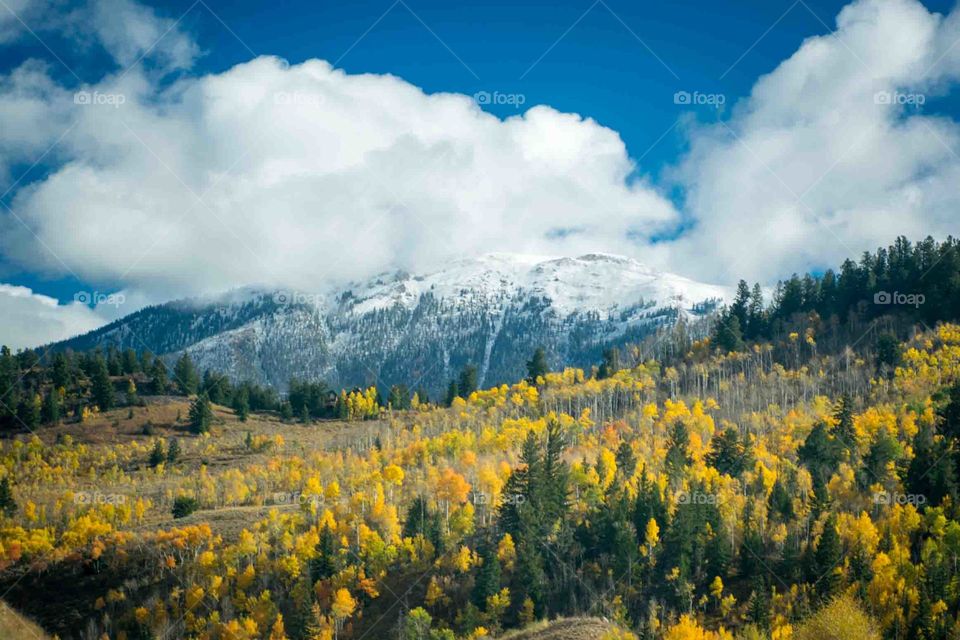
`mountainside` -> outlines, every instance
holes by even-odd
[[[212,299],[179,301],[145,309],[91,333],[61,343],[56,347],[83,350],[111,345],[151,351],[172,360],[186,350],[200,368],[223,372],[234,378],[284,388],[291,377],[325,380],[334,387],[403,383],[413,388],[423,384],[433,395],[467,363],[477,365],[481,386],[518,379],[524,372],[524,363],[537,346],[544,346],[552,365],[587,366],[599,359],[604,348],[642,338],[661,325],[707,315],[728,293],[726,289],[654,270],[628,258],[594,253],[576,258],[553,258],[493,253],[482,258],[457,261],[440,271],[418,277],[402,272],[383,275],[351,287],[308,294],[302,292],[241,290]]]

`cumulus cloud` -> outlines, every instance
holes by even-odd
[[[914,0],[860,0],[841,10],[835,33],[807,39],[796,53],[758,81],[728,122],[691,130],[691,153],[684,159],[676,177],[687,190],[686,206],[696,228],[671,248],[674,264],[690,264],[693,276],[730,278],[745,277],[764,281],[813,268],[831,266],[903,235],[916,239],[929,234],[941,238],[955,230],[960,202],[960,157],[956,156],[960,132],[954,120],[924,114],[923,108],[949,89],[960,68],[960,13],[946,17],[931,13]]]
[[[71,337],[96,328],[105,323],[105,318],[89,307],[78,302],[61,306],[56,299],[35,293],[30,288],[0,283],[0,315],[4,318],[1,342],[12,349],[29,348]]]
[[[390,75],[349,75],[317,59],[293,67],[274,57],[261,57],[222,73],[182,79],[160,92],[136,71],[86,88],[85,104],[75,106],[72,95],[49,88],[40,73],[24,74],[19,94],[43,93],[33,104],[53,103],[44,120],[50,127],[73,127],[58,146],[66,159],[57,171],[16,195],[12,207],[27,225],[8,224],[2,245],[5,255],[26,267],[69,272],[83,279],[182,294],[253,283],[313,287],[397,267],[418,268],[447,258],[493,250],[565,253],[601,248],[629,253],[636,238],[658,232],[676,221],[672,204],[649,185],[632,177],[635,168],[619,135],[592,120],[541,106],[503,121],[481,110],[469,96],[428,93]]]

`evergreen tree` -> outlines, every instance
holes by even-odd
[[[458,393],[460,397],[467,399],[473,392],[477,390],[477,368],[473,365],[466,365],[462,371],[457,382]]]
[[[18,417],[20,422],[30,431],[34,431],[41,424],[42,408],[42,400],[38,394],[31,397],[27,396],[22,400],[18,409]]]
[[[156,358],[150,371],[151,381],[151,390],[154,395],[162,395],[166,393],[168,385],[168,376],[166,366],[162,359]]]
[[[131,375],[139,371],[139,363],[135,351],[129,348],[123,351],[121,358],[121,371],[120,375]]]
[[[166,453],[160,440],[156,440],[152,451],[149,458],[149,463],[151,467],[155,467],[166,461]]]
[[[246,388],[242,388],[234,394],[233,408],[237,417],[240,422],[246,422],[248,418],[250,409],[249,404],[249,396]]]
[[[65,353],[58,353],[54,355],[51,371],[51,382],[55,388],[68,388],[72,386],[72,374],[70,366]]]
[[[481,564],[476,577],[472,593],[472,602],[479,610],[486,610],[487,599],[491,596],[496,595],[500,590],[501,569],[496,546],[489,539],[484,539],[478,550]]]
[[[451,406],[456,398],[460,397],[460,393],[458,385],[456,380],[451,380],[448,386],[445,402],[446,406]]]
[[[180,448],[179,439],[173,436],[169,441],[166,456],[167,463],[175,463],[179,459],[180,453]]]
[[[101,357],[97,357],[94,372],[92,378],[92,394],[94,402],[101,411],[105,411],[111,409],[115,405],[113,384],[110,378],[106,363]]]
[[[811,576],[815,591],[822,600],[827,600],[838,592],[840,585],[841,579],[836,570],[842,559],[842,545],[837,527],[837,520],[836,515],[831,513],[827,518],[814,555],[815,565],[815,575]]]
[[[326,523],[319,533],[319,540],[314,549],[315,554],[309,563],[311,581],[315,583],[316,581],[328,579],[337,574],[338,568],[338,560],[335,547],[335,539],[333,533],[330,528]]]
[[[213,415],[209,400],[205,394],[200,394],[191,405],[189,415],[191,429],[193,433],[200,434],[209,432],[210,427],[213,417]]]
[[[42,419],[45,424],[55,424],[59,423],[61,416],[61,396],[59,391],[55,388],[51,387],[48,391],[44,399],[42,409]]]
[[[615,347],[603,351],[603,359],[599,368],[597,375],[599,379],[605,379],[612,376],[621,369],[619,350]]]
[[[900,365],[902,356],[899,342],[895,336],[886,333],[879,336],[876,343],[876,368],[879,373],[884,373],[890,377],[892,377],[894,370]]]
[[[0,513],[8,517],[12,516],[17,511],[17,505],[12,493],[11,483],[10,482],[9,477],[5,476],[0,480]]]
[[[707,464],[715,468],[722,474],[738,477],[743,471],[753,466],[752,456],[746,442],[741,442],[739,431],[736,427],[730,426],[710,441],[710,450],[706,457]]]
[[[665,461],[665,465],[671,478],[677,478],[684,472],[684,468],[690,463],[690,458],[688,454],[689,438],[689,431],[686,425],[681,421],[677,421],[671,426],[670,436]]]
[[[291,421],[293,418],[293,410],[291,404],[287,401],[281,402],[280,411],[280,416],[282,421],[286,423]]]
[[[537,378],[545,377],[549,370],[549,366],[547,362],[545,350],[539,346],[535,351],[532,358],[526,363],[528,375],[526,380],[532,385],[537,384]]]
[[[184,353],[178,360],[174,369],[174,376],[179,392],[183,395],[191,395],[197,393],[199,384],[199,379],[194,365],[188,353]]]

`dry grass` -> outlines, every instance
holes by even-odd
[[[615,625],[603,619],[597,618],[561,618],[553,621],[542,621],[531,625],[523,629],[507,633],[500,637],[500,640],[600,640],[606,633],[616,629]]]
[[[18,613],[4,602],[0,600],[0,638],[15,640],[49,640],[50,637],[38,626]]]

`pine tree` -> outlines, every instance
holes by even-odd
[[[293,418],[293,409],[291,405],[288,401],[281,402],[280,411],[280,417],[283,422],[290,422]]]
[[[536,385],[538,379],[546,376],[549,371],[549,366],[547,360],[545,351],[542,347],[538,347],[535,351],[531,359],[526,364],[528,373],[527,380],[531,385]]]
[[[471,597],[473,603],[479,610],[486,610],[488,597],[498,594],[500,590],[501,569],[496,547],[490,539],[484,539],[478,550],[478,554],[481,560],[481,564],[476,577]]]
[[[4,476],[0,481],[0,512],[8,517],[12,516],[17,511],[17,505],[12,493],[11,484],[8,476]]]
[[[166,393],[168,385],[168,376],[166,366],[162,359],[156,358],[150,371],[151,381],[151,390],[154,395],[162,395]]]
[[[603,351],[602,361],[597,374],[599,379],[605,379],[611,377],[621,369],[620,358],[620,351],[615,347]]]
[[[61,396],[59,391],[55,388],[51,387],[48,391],[44,399],[42,409],[42,419],[45,424],[55,424],[59,423],[61,415]]]
[[[153,449],[149,458],[149,463],[151,467],[155,467],[166,461],[166,454],[164,450],[162,442],[156,439]]]
[[[246,388],[242,388],[234,394],[233,408],[239,422],[246,422],[248,418],[250,409],[249,404],[249,394]]]
[[[473,392],[477,390],[477,368],[473,365],[466,365],[462,371],[458,380],[457,384],[459,396],[465,399],[469,397]]]
[[[42,412],[42,401],[38,393],[31,397],[28,396],[23,399],[18,409],[18,416],[20,421],[28,430],[33,431],[40,425]]]
[[[667,452],[665,459],[665,465],[671,478],[677,478],[683,473],[684,469],[690,462],[690,458],[688,454],[689,436],[689,431],[686,425],[681,421],[677,421],[671,428],[670,437]]]
[[[106,364],[102,358],[98,356],[93,374],[92,385],[92,393],[94,402],[101,411],[105,411],[110,409],[115,405],[113,384],[110,378]]]
[[[198,375],[189,354],[184,353],[178,360],[175,366],[174,373],[174,377],[179,390],[182,395],[191,395],[197,393],[199,384],[199,380]]]
[[[333,577],[338,572],[338,560],[336,550],[334,545],[335,539],[333,532],[330,530],[329,525],[324,525],[319,534],[319,540],[314,549],[315,555],[310,561],[309,565],[310,569],[310,577],[313,582]]]
[[[460,397],[460,393],[458,385],[456,380],[451,380],[448,387],[446,398],[446,405],[451,406],[456,398]]]
[[[180,451],[179,439],[175,437],[169,439],[169,444],[167,450],[166,459],[168,463],[175,463],[179,459]]]
[[[69,388],[72,384],[72,375],[67,357],[62,353],[56,353],[53,359],[51,374],[51,382],[55,388]]]
[[[189,416],[192,433],[201,434],[209,432],[211,422],[212,422],[213,415],[209,400],[205,394],[200,394],[192,404],[190,409]]]
[[[835,570],[842,559],[842,545],[837,527],[837,520],[836,515],[831,513],[827,518],[814,555],[815,565],[815,574],[811,577],[815,583],[814,588],[820,598],[825,601],[838,592],[840,584],[840,577]]]

